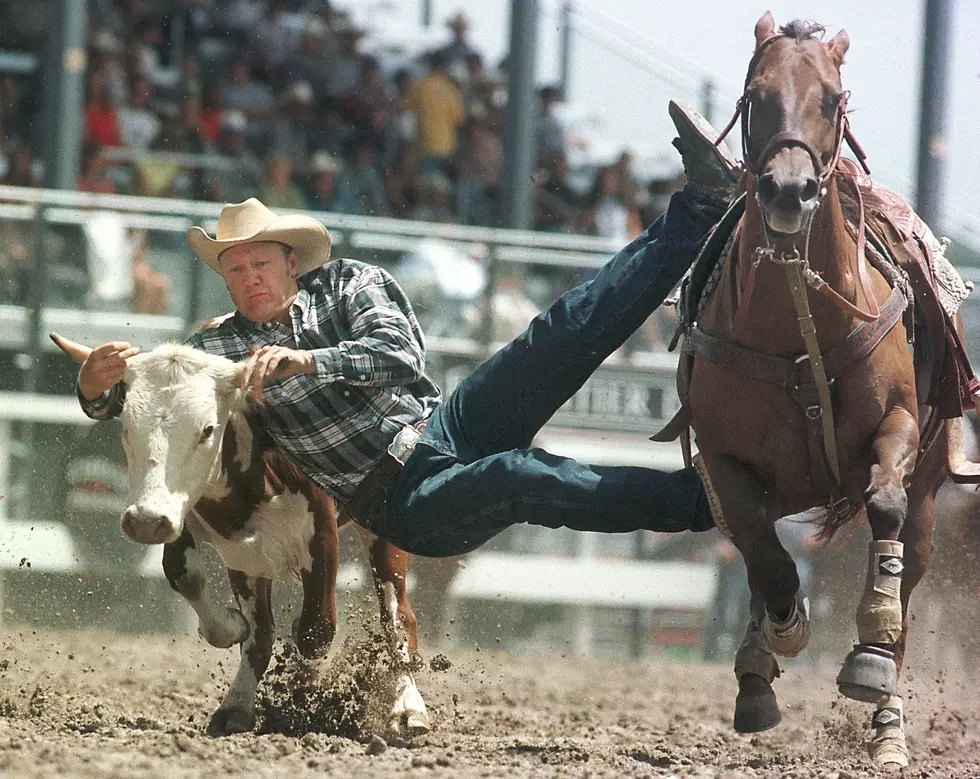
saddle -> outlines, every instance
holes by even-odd
[[[894,192],[873,184],[869,177],[848,159],[841,159],[834,173],[844,215],[853,236],[859,222],[859,186],[865,212],[868,259],[908,301],[915,301],[903,313],[908,341],[913,345],[917,390],[932,411],[922,422],[923,444],[932,444],[942,427],[942,421],[962,416],[966,409],[980,409],[980,382],[973,372],[956,319],[959,306],[971,291],[945,257],[945,243],[939,241],[907,202]],[[709,232],[688,275],[683,279],[678,302],[680,323],[669,348],[673,350],[684,335],[683,353],[679,362],[677,380],[681,408],[651,440],[665,442],[681,438],[686,462],[690,463],[690,413],[687,398],[694,356],[691,340],[700,305],[713,290],[732,237],[736,235],[745,209],[745,193],[737,197],[717,225]],[[963,480],[980,481],[980,470],[975,477]]]

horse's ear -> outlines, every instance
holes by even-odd
[[[828,53],[839,69],[843,63],[844,57],[849,47],[849,37],[845,30],[842,29],[826,44]]]
[[[763,16],[756,22],[755,31],[756,47],[758,48],[763,42],[774,34],[775,30],[775,22],[771,13],[767,10]]]

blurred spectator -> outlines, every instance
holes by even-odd
[[[625,149],[620,155],[614,165],[620,180],[620,196],[628,209],[634,210],[640,205],[641,187],[635,176],[633,168],[633,155]]]
[[[152,96],[150,83],[144,76],[138,75],[132,79],[129,103],[120,107],[117,112],[120,139],[124,145],[130,148],[147,149],[153,142],[161,130],[161,123],[156,113],[150,106]]]
[[[144,77],[155,87],[166,89],[174,87],[178,83],[179,75],[173,68],[165,67],[161,64],[160,48],[163,43],[163,28],[159,17],[146,15],[140,18],[135,22],[132,33],[136,51],[139,61],[139,73]]]
[[[179,106],[177,133],[173,150],[187,153],[200,154],[205,152],[209,149],[210,145],[204,135],[200,97],[195,93],[184,94]]]
[[[333,31],[339,43],[339,49],[336,56],[332,58],[328,69],[325,90],[326,95],[333,98],[340,98],[357,87],[361,77],[362,61],[364,56],[360,51],[360,43],[365,32],[355,25],[346,14],[334,13]]]
[[[621,196],[620,178],[616,167],[609,166],[601,168],[597,171],[593,186],[586,199],[585,208],[581,215],[580,230],[626,244],[630,232],[629,211]]]
[[[255,195],[257,184],[257,173],[262,166],[246,147],[245,140],[247,120],[242,111],[232,110],[224,113],[215,152],[225,157],[226,166],[232,163],[232,167],[223,167],[216,172],[202,171],[199,187],[202,197],[207,200],[225,203],[239,203]]]
[[[110,102],[114,105],[120,105],[128,99],[129,92],[128,79],[123,62],[124,45],[117,37],[107,30],[101,30],[95,37],[93,43],[93,57],[89,67],[89,73],[102,72]]]
[[[494,206],[496,199],[503,159],[503,148],[500,132],[500,112],[496,109],[489,109],[479,102],[471,106],[471,111],[463,127],[455,162],[457,176],[456,187],[456,216],[459,221],[466,224],[492,225],[495,221]]]
[[[367,137],[357,140],[354,151],[354,158],[346,177],[348,186],[357,208],[357,213],[374,216],[387,216],[390,210],[384,182],[375,164],[376,151],[373,140]]]
[[[198,54],[191,51],[184,53],[181,65],[181,75],[180,82],[181,92],[184,97],[192,96],[196,97],[199,101],[203,99],[204,87],[204,82],[200,70],[200,59]]]
[[[683,175],[674,178],[662,179],[657,179],[650,181],[647,187],[648,198],[640,204],[640,221],[645,226],[649,225],[666,212],[671,195],[682,188],[684,183]]]
[[[385,184],[387,193],[393,209],[394,215],[400,218],[411,218],[417,203],[417,182],[421,175],[418,155],[416,147],[411,144],[405,144],[399,149],[390,167],[386,168],[385,175]]]
[[[546,160],[558,152],[565,153],[565,131],[559,119],[555,116],[554,107],[559,101],[560,93],[557,87],[547,86],[539,90],[539,114],[537,120],[537,137],[536,144],[538,160]]]
[[[410,218],[420,221],[447,222],[453,222],[453,214],[450,206],[452,191],[452,183],[448,176],[443,173],[436,171],[421,175],[417,185],[417,201]]]
[[[30,187],[41,187],[41,182],[34,168],[34,162],[30,147],[19,141],[11,141],[6,144],[7,158],[7,169],[5,175],[0,180],[0,184],[11,186]]]
[[[311,159],[310,168],[311,173],[307,206],[312,210],[318,210],[352,214],[358,213],[358,207],[350,191],[340,163],[328,153],[322,150],[315,153]]]
[[[457,145],[457,130],[464,120],[464,114],[461,95],[458,89],[448,77],[446,73],[447,60],[442,52],[434,52],[430,58],[430,73],[426,76],[410,85],[403,106],[414,112],[417,120],[417,140],[419,148],[421,170],[423,175],[438,172],[448,175],[452,174],[452,161]]]
[[[230,64],[228,80],[222,91],[222,104],[227,109],[237,109],[243,112],[249,121],[249,142],[257,146],[263,141],[267,126],[267,119],[274,109],[274,95],[270,88],[252,77],[250,63],[241,54],[234,56]]]
[[[307,81],[295,81],[283,97],[280,110],[271,122],[270,139],[270,153],[276,156],[288,158],[292,163],[293,169],[299,172],[306,164],[311,152],[310,134],[311,130],[311,105],[314,99],[313,89]]]
[[[364,57],[362,61],[360,81],[356,88],[346,93],[341,101],[341,115],[357,137],[370,138],[378,150],[383,148],[385,141],[385,131],[394,119],[396,103],[393,93],[381,83],[380,68],[378,61],[372,57]]]
[[[289,158],[284,157],[270,156],[267,161],[265,167],[265,174],[258,191],[258,198],[271,209],[303,209],[305,204],[300,188],[292,181],[292,164]]]
[[[458,84],[465,85],[470,77],[470,72],[468,66],[468,59],[473,55],[479,55],[478,51],[468,43],[469,19],[459,10],[445,22],[452,34],[452,42],[432,52],[441,56],[446,64],[447,71]]]
[[[344,157],[350,149],[354,139],[352,130],[343,120],[339,102],[331,98],[324,98],[317,107],[313,130],[311,134],[311,144],[313,148],[324,149],[337,158]]]
[[[121,142],[119,119],[115,108],[109,98],[105,76],[101,71],[94,71],[89,74],[84,116],[85,128],[85,139],[102,146],[119,146]]]
[[[577,226],[580,203],[580,197],[571,187],[568,182],[568,166],[566,154],[562,151],[553,154],[548,158],[543,182],[537,193],[535,223],[536,229],[551,232],[570,232]]]
[[[89,142],[83,145],[81,160],[81,175],[77,183],[77,190],[84,192],[103,194],[118,194],[118,188],[114,180],[106,174],[106,162],[98,145]]]
[[[202,94],[199,122],[199,130],[206,143],[213,144],[217,142],[225,110],[223,104],[221,85],[215,83],[211,83],[204,86]],[[244,113],[239,112],[241,116],[245,119]]]
[[[287,77],[289,67],[297,54],[305,20],[304,14],[292,9],[293,4],[284,0],[269,0],[265,15],[257,25],[248,29],[252,33],[251,48],[256,55],[256,60],[265,70],[271,82],[281,86]]]
[[[181,127],[178,120],[174,118],[167,121],[151,146],[151,150],[165,153],[159,155],[142,155],[136,162],[137,194],[152,197],[164,197],[189,196],[188,185],[182,165],[176,162],[171,155],[166,153],[178,151],[181,143]]]
[[[291,68],[291,74],[296,78],[310,83],[317,100],[325,97],[333,58],[337,55],[339,44],[326,23],[318,17],[311,17],[306,23],[301,34],[299,48]]]

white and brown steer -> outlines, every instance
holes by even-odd
[[[301,472],[264,431],[238,378],[243,365],[180,344],[168,344],[129,359],[124,380],[125,401],[121,417],[130,481],[129,505],[122,516],[122,531],[128,538],[143,544],[164,544],[163,569],[172,588],[185,597],[199,617],[199,633],[213,646],[225,648],[241,644],[240,664],[229,690],[207,726],[210,736],[249,731],[254,728],[256,688],[270,661],[274,637],[271,595],[273,579],[289,572],[302,578],[303,608],[291,627],[298,649],[307,658],[323,655],[334,638],[336,627],[335,589],[338,566],[338,516],[335,502]],[[381,619],[397,669],[396,696],[388,720],[392,734],[406,736],[428,731],[428,713],[410,670],[417,648],[417,624],[406,594],[407,554],[390,544],[363,531],[381,607]],[[202,542],[214,546],[226,566],[238,609],[223,606],[207,593],[205,570],[200,550]],[[52,333],[52,340],[78,362],[83,362],[91,350]]]

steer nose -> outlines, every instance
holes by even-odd
[[[123,515],[121,525],[122,532],[129,539],[141,544],[157,544],[167,542],[173,534],[174,525],[167,515],[141,512],[136,506],[130,506]]]
[[[792,175],[776,175],[772,173],[767,173],[760,177],[758,185],[758,192],[760,200],[764,206],[779,209],[786,212],[798,212],[812,205],[819,193],[819,183],[816,178],[802,174]]]

